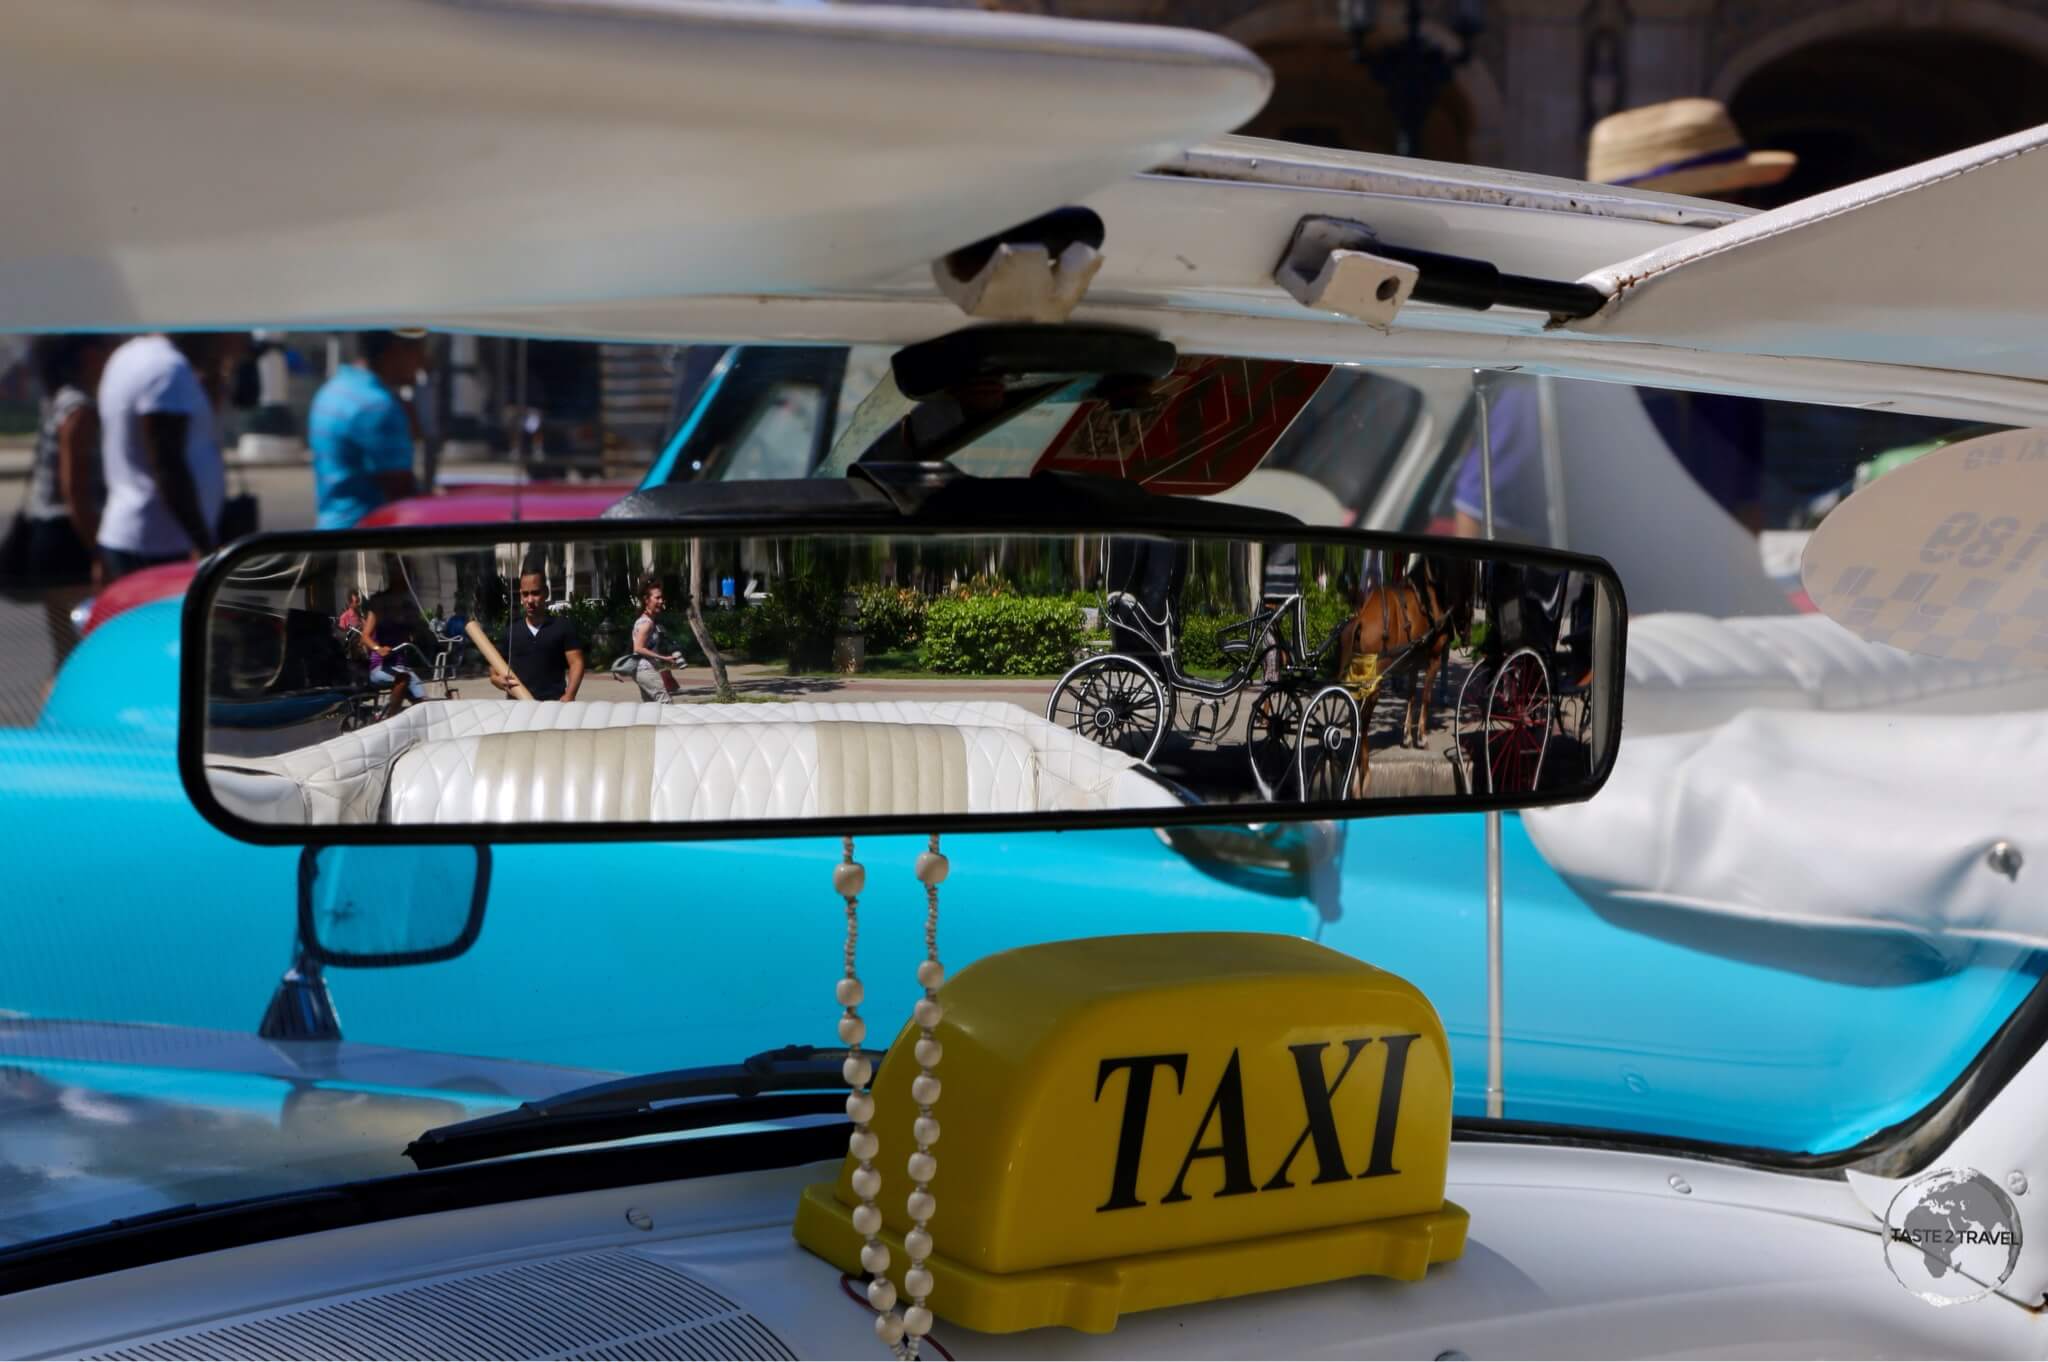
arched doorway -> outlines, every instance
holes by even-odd
[[[1788,149],[1799,155],[1799,166],[1785,182],[1755,194],[1757,204],[1766,208],[2048,122],[2048,69],[2035,56],[1988,38],[1969,34],[1921,29],[1852,33],[1815,42],[1774,59],[1748,76],[1729,100],[1730,111],[1751,147]]]
[[[1275,90],[1260,114],[1240,131],[1248,135],[1347,150],[1390,152],[1396,147],[1396,126],[1385,90],[1354,60],[1347,44],[1328,40],[1299,40],[1260,45],[1258,55],[1274,70]],[[1443,90],[1423,127],[1419,154],[1425,159],[1460,162],[1468,160],[1473,121],[1470,102],[1455,85]]]

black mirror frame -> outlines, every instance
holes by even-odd
[[[1458,795],[1453,809],[1442,795],[1261,804],[1244,812],[1246,822],[1305,821],[1510,811],[1585,801],[1605,786],[1620,747],[1628,606],[1619,577],[1603,558],[1515,544],[1309,526],[1269,513],[1128,489],[1065,504],[1066,518],[1051,517],[1046,506],[1066,480],[1041,476],[1027,479],[958,479],[957,488],[972,495],[971,519],[953,497],[937,496],[909,514],[886,504],[856,509],[842,498],[850,483],[796,482],[799,493],[829,487],[838,495],[825,505],[799,497],[791,514],[741,516],[710,507],[698,515],[257,534],[218,549],[201,566],[186,596],[181,619],[178,768],[187,795],[202,818],[232,838],[259,845],[568,844],[628,841],[692,842],[816,836],[1048,831],[1214,824],[1229,817],[1218,805],[1071,813],[874,815],[831,819],[551,825],[317,825],[256,823],[229,812],[214,795],[204,769],[207,607],[237,560],[266,554],[368,552],[480,548],[504,541],[636,542],[655,538],[718,535],[737,537],[887,533],[900,536],[1044,535],[1066,537],[1082,532],[1200,538],[1227,536],[1262,539],[1293,536],[1384,550],[1481,556],[1492,549],[1534,566],[1593,574],[1613,596],[1616,664],[1608,686],[1615,736],[1586,785],[1549,795]],[[783,484],[747,483],[759,505]]]
[[[300,946],[307,956],[325,967],[352,968],[388,968],[439,963],[464,955],[479,937],[483,925],[492,874],[492,856],[488,844],[469,842],[476,861],[468,913],[462,932],[450,945],[427,951],[377,953],[356,953],[331,950],[320,941],[313,912],[312,893],[317,876],[319,854],[326,846],[342,844],[337,840],[304,844],[299,860],[297,880],[297,929]]]

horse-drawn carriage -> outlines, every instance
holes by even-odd
[[[1268,590],[1260,610],[1216,630],[1218,649],[1231,668],[1220,677],[1196,675],[1185,664],[1176,586],[1154,581],[1154,605],[1127,589],[1106,592],[1101,609],[1114,641],[1112,650],[1079,662],[1055,685],[1045,716],[1102,744],[1150,762],[1170,729],[1216,743],[1240,740],[1257,793],[1270,800],[1291,789],[1302,800],[1338,798],[1370,789],[1372,718],[1383,702],[1398,701],[1399,746],[1426,749],[1430,741],[1432,697],[1447,658],[1470,631],[1475,587],[1472,567],[1447,557],[1377,555],[1365,567],[1366,584],[1349,616],[1311,642],[1307,598],[1300,590]]]
[[[1263,798],[1273,798],[1297,773],[1301,729],[1322,676],[1321,662],[1329,641],[1305,657],[1297,641],[1306,636],[1307,618],[1304,598],[1295,592],[1218,631],[1218,649],[1232,666],[1221,678],[1190,673],[1182,659],[1181,622],[1170,599],[1162,600],[1156,613],[1133,593],[1119,590],[1105,594],[1101,612],[1120,648],[1081,661],[1062,677],[1049,700],[1046,718],[1147,762],[1154,758],[1168,729],[1182,727],[1180,709],[1185,701],[1190,711],[1186,728],[1191,736],[1216,739],[1236,732],[1243,719],[1243,744],[1252,779]],[[1361,729],[1355,703],[1348,716],[1332,715],[1339,724],[1333,756],[1355,748]]]

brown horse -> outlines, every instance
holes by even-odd
[[[1390,660],[1397,666],[1420,670],[1403,712],[1401,746],[1425,746],[1435,683],[1453,639],[1469,632],[1472,610],[1470,570],[1460,571],[1449,561],[1424,555],[1413,570],[1396,580],[1384,580],[1367,591],[1351,619],[1342,628],[1339,641],[1338,676],[1346,681],[1369,674],[1373,686],[1384,682]],[[1366,659],[1371,666],[1354,672],[1354,663]],[[1369,727],[1371,708],[1368,703],[1365,716]]]

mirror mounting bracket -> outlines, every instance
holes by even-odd
[[[1592,285],[1505,273],[1491,262],[1397,245],[1383,240],[1364,222],[1324,215],[1302,217],[1274,274],[1275,282],[1304,305],[1333,311],[1378,325],[1389,325],[1400,306],[1409,300],[1481,312],[1500,305],[1549,313],[1554,321],[1586,318],[1605,306],[1608,296]]]
[[[876,460],[868,462],[857,462],[848,469],[848,478],[868,484],[879,491],[902,516],[917,515],[930,496],[967,476],[951,465],[942,461],[899,461]]]
[[[261,1039],[292,1041],[340,1041],[343,1035],[322,966],[300,943],[295,943],[293,962],[279,980],[258,1027],[257,1034]]]

